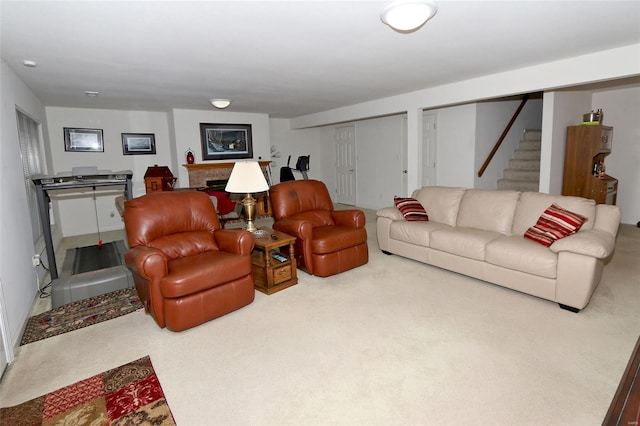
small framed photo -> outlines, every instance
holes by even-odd
[[[103,131],[102,129],[70,128],[64,127],[64,133],[65,151],[70,152],[104,152]]]
[[[252,141],[252,133],[250,124],[222,124],[200,123],[200,129],[202,149],[202,156],[203,160],[214,160],[253,158]]]
[[[155,135],[150,133],[122,133],[122,137],[123,155],[133,155],[156,154]]]

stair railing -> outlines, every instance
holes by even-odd
[[[521,103],[517,109],[489,154],[483,164],[478,173],[478,177],[481,177],[492,160],[495,154],[501,145],[506,136],[517,118],[522,110],[528,99],[528,95],[525,94]]]

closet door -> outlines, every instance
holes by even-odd
[[[423,132],[422,155],[422,186],[433,186],[437,185],[436,170],[437,130],[436,132],[437,115],[433,113],[425,113],[423,116]]]

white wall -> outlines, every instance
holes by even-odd
[[[46,107],[53,167],[49,174],[71,171],[75,166],[97,166],[99,170],[131,170],[133,174],[133,195],[137,196],[145,194],[144,174],[149,166],[158,165],[170,165],[173,157],[170,147],[170,137],[166,113],[160,112]],[[98,224],[101,231],[105,231],[123,228],[123,223],[115,207],[114,201],[116,197],[123,194],[123,185],[96,189],[96,200],[98,220],[96,225],[96,208],[94,204],[92,189],[81,189],[49,192],[51,197],[58,209],[63,236],[81,235],[98,232]],[[104,152],[65,152],[63,127],[103,129]],[[155,133],[156,155],[123,155],[121,133]],[[175,176],[175,168],[170,167]]]
[[[551,90],[584,84],[640,75],[640,61],[629,59],[640,57],[640,44],[623,47],[508,71],[434,87],[404,94],[378,99],[292,119],[292,128],[304,128],[358,120],[366,118],[407,112],[409,116],[408,125],[408,151],[409,155],[408,172],[408,189],[419,187],[421,180],[419,169],[420,140],[415,135],[421,133],[417,127],[421,125],[421,120],[414,120],[416,111],[422,109],[434,109],[447,106],[509,96],[519,94]],[[466,182],[468,187],[473,185],[464,171],[465,176],[454,180]],[[542,163],[543,170],[550,171],[550,165]],[[444,185],[446,181],[438,180],[438,183]]]
[[[541,129],[542,121],[542,100],[534,99],[527,101],[494,157],[481,177],[476,176],[497,141],[522,101],[506,101],[482,102],[477,104],[475,152],[474,183],[474,188],[497,189],[497,180],[503,178],[504,169],[508,168],[509,161],[523,136],[523,130],[528,129]]]
[[[437,181],[439,186],[452,186],[472,188],[474,186],[475,146],[476,104],[464,105],[428,111],[437,114],[437,138],[438,142],[437,151]]]
[[[46,116],[44,106],[6,63],[1,60],[0,79],[2,98],[0,109],[1,122],[0,157],[0,288],[5,304],[0,308],[6,321],[2,326],[2,336],[9,362],[13,359],[14,348],[18,346],[22,327],[27,318],[37,291],[37,282],[32,263],[32,257],[35,253],[31,236],[32,232],[24,181],[17,128],[16,107],[46,128]]]
[[[337,182],[336,171],[335,146],[335,127],[332,126],[319,127],[320,151],[321,161],[324,166],[323,181],[329,189],[331,196],[335,198]]]
[[[392,204],[394,195],[402,196],[404,192],[403,183],[403,161],[402,156],[404,152],[402,136],[403,128],[406,124],[405,115],[398,115],[355,122],[356,143],[357,197],[357,206],[366,208],[378,209]]]
[[[175,132],[175,150],[173,154],[174,162],[172,170],[173,174],[178,177],[177,187],[185,188],[189,186],[188,170],[182,165],[186,164],[186,153],[190,148],[195,156],[195,163],[214,163],[227,162],[236,160],[203,161],[200,131],[200,123],[239,124],[252,124],[253,160],[270,160],[270,142],[269,119],[267,114],[246,113],[200,110],[172,109],[170,119]]]
[[[291,156],[290,166],[295,168],[296,162],[299,156],[310,155],[310,164],[308,174],[309,179],[314,179],[326,182],[326,173],[330,173],[333,167],[333,163],[327,164],[321,152],[320,137],[320,130],[316,128],[292,130],[288,119],[272,119],[269,120],[271,144],[280,152],[280,158],[272,158],[272,176],[274,184],[280,182],[280,173],[281,167],[285,167],[289,156]],[[294,172],[295,179],[302,179],[302,175],[298,172]]]
[[[611,154],[605,160],[607,174],[617,178],[619,182],[617,204],[621,208],[622,214],[621,222],[635,225],[640,219],[640,87],[636,87],[597,92],[593,94],[591,109],[603,108],[604,116],[603,124],[614,127],[613,134],[613,142]]]
[[[544,104],[542,138],[540,182],[540,191],[552,194],[561,194],[563,177],[566,134],[566,127],[582,122],[582,113],[590,111],[591,93],[582,91],[565,91],[544,93]]]

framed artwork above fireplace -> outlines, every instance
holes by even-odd
[[[250,124],[226,124],[200,123],[200,130],[203,160],[216,160],[253,158],[252,139],[252,132]]]

